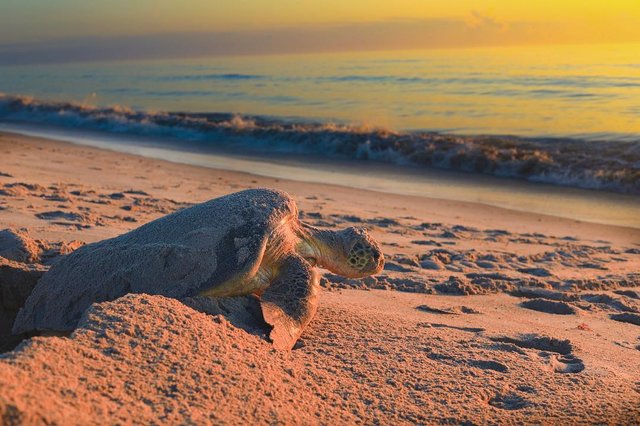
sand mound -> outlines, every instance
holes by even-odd
[[[47,264],[55,262],[60,255],[66,255],[84,244],[78,241],[64,242],[49,242],[32,238],[26,230],[6,229],[0,231],[0,353],[13,348],[25,335],[12,336],[11,330],[18,312],[23,306],[40,278],[48,269]]]
[[[185,298],[180,301],[193,309],[209,315],[223,315],[231,324],[248,332],[266,338],[270,327],[265,323],[263,318],[259,300],[255,295],[226,298],[213,298],[201,296]]]
[[[83,242],[76,240],[68,242],[58,242],[46,241],[32,238],[27,230],[23,229],[19,230],[9,228],[0,231],[0,257],[12,261],[31,264],[38,263],[48,264],[55,261],[58,256],[67,255],[83,245]]]
[[[190,300],[201,309],[225,313],[213,316],[198,312],[177,300],[147,295],[128,295],[115,301],[92,305],[70,338],[33,338],[0,358],[0,418],[6,424],[116,424],[273,424],[358,424],[460,424],[480,422],[512,424],[546,422],[561,424],[603,419],[612,424],[627,424],[638,416],[630,380],[608,379],[575,353],[577,347],[569,340],[536,334],[485,336],[482,331],[444,324],[427,328],[413,322],[411,313],[394,313],[377,304],[365,308],[343,300],[344,296],[327,297],[298,350],[279,353],[263,338],[234,326],[230,321],[241,322],[259,331],[264,324],[253,316],[254,299],[242,298],[226,301]],[[431,314],[410,308],[419,317]],[[366,298],[364,291],[356,299]]]
[[[0,194],[9,197],[23,197],[31,195],[40,195],[46,191],[46,188],[38,184],[30,184],[22,182],[6,183],[0,189]]]
[[[0,257],[0,352],[8,350],[14,347],[22,338],[21,336],[11,336],[11,329],[19,310],[24,304],[39,279],[46,270],[46,267],[36,264],[27,264],[13,261]]]
[[[42,250],[41,246],[25,232],[12,229],[5,229],[0,232],[0,257],[13,261],[31,263],[39,261]]]
[[[295,380],[297,367],[287,364],[289,354],[273,351],[270,343],[233,326],[223,316],[210,316],[196,311],[175,300],[159,296],[129,295],[115,301],[93,305],[84,315],[77,330],[68,338],[34,338],[20,346],[16,351],[0,357],[0,386],[3,390],[0,400],[0,417],[7,423],[47,423],[70,424],[121,423],[193,423],[202,424],[226,422],[235,423],[314,423],[323,418],[322,401],[303,383]],[[342,421],[352,420],[348,414],[344,414]]]

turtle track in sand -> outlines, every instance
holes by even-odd
[[[534,334],[530,334],[517,337],[501,336],[488,337],[491,341],[513,345],[523,349],[535,350],[540,351],[533,355],[538,357],[542,360],[555,372],[560,373],[578,373],[584,370],[585,366],[582,360],[573,355],[573,346],[569,340],[562,340],[546,336],[541,336]]]

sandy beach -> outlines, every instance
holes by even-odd
[[[0,133],[0,416],[1,424],[595,424],[632,424],[640,422],[640,229],[598,224],[465,202],[376,192],[335,185],[300,182],[175,163],[38,138]],[[71,336],[11,336],[12,321],[39,277],[56,261],[82,245],[114,237],[174,211],[233,192],[256,187],[276,188],[288,192],[296,200],[302,221],[327,230],[362,225],[381,243],[387,261],[383,273],[364,279],[345,279],[325,271],[319,311],[292,352],[274,351],[254,297],[240,298],[219,303],[187,303],[159,296],[131,295],[90,307]]]

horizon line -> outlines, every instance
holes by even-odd
[[[448,19],[400,20],[350,25],[315,26],[311,28],[290,27],[273,30],[234,31],[218,32],[163,32],[138,35],[71,37],[33,42],[0,44],[0,66],[94,62],[170,59],[231,56],[289,55],[387,51],[438,50],[573,45],[637,44],[640,40],[615,38],[553,37],[552,32],[545,32],[543,28],[532,29],[531,23],[522,22],[506,28],[488,25],[472,26],[463,21]]]

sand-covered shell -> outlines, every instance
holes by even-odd
[[[36,330],[52,330],[67,331],[75,328],[83,313],[92,303],[113,300],[128,293],[143,293],[178,298],[195,296],[206,290],[228,281],[259,264],[268,238],[273,228],[284,221],[297,220],[298,211],[294,201],[286,193],[268,189],[250,189],[225,196],[170,214],[117,237],[86,245],[60,260],[40,280],[16,319],[13,330],[15,334]]]

